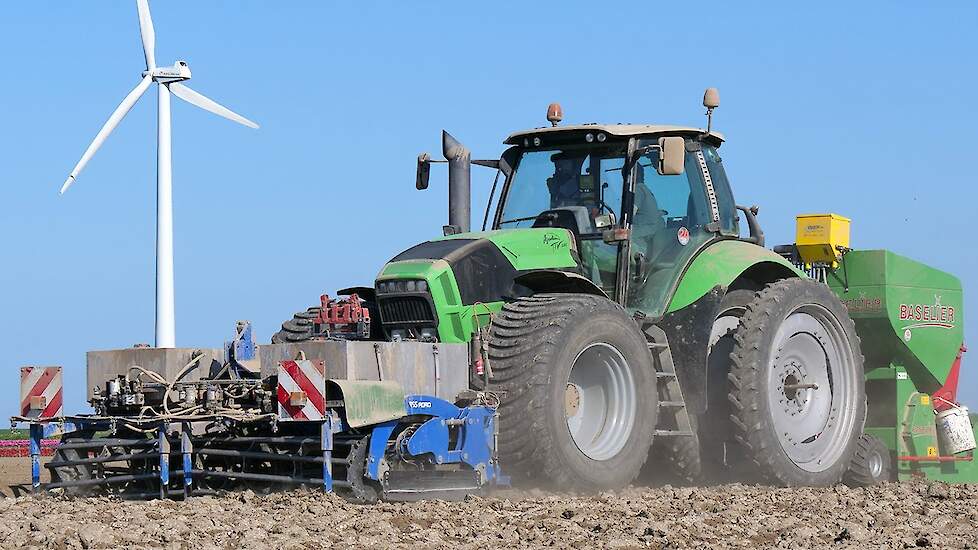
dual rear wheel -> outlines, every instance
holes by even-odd
[[[831,485],[841,481],[848,468],[864,426],[866,411],[863,359],[854,325],[841,301],[826,285],[811,280],[798,278],[784,280],[765,286],[744,309],[738,328],[734,331],[728,378],[728,401],[733,433],[743,457],[765,478],[780,485]]]

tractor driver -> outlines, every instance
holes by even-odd
[[[589,206],[583,203],[583,194],[581,188],[581,169],[587,156],[568,156],[559,152],[551,157],[554,167],[554,175],[546,180],[550,195],[550,208],[556,208],[570,206]]]

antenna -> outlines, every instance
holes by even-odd
[[[712,113],[714,109],[718,107],[720,103],[718,89],[712,87],[706,89],[703,98],[703,106],[707,108],[706,114],[708,118],[707,133],[710,133],[712,121]]]
[[[156,322],[156,347],[171,348],[175,346],[172,205],[171,138],[170,94],[198,107],[248,127],[258,129],[258,125],[180,83],[191,78],[191,70],[185,61],[178,61],[169,67],[157,67],[155,56],[155,32],[147,0],[136,0],[141,37],[147,69],[141,73],[142,78],[138,85],[127,95],[105,123],[65,181],[59,193],[64,194],[107,138],[153,83],[158,84],[157,205]]]

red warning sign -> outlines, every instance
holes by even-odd
[[[680,244],[684,246],[689,243],[690,237],[689,230],[685,227],[680,227],[677,233],[677,237]]]

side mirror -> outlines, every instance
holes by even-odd
[[[417,165],[416,184],[416,188],[419,190],[427,189],[429,185],[430,169],[430,155],[427,153],[421,153],[418,157]]]
[[[658,139],[659,149],[659,161],[656,168],[659,175],[677,175],[682,174],[684,170],[685,154],[685,141],[683,137],[678,136],[674,137],[663,137]]]

